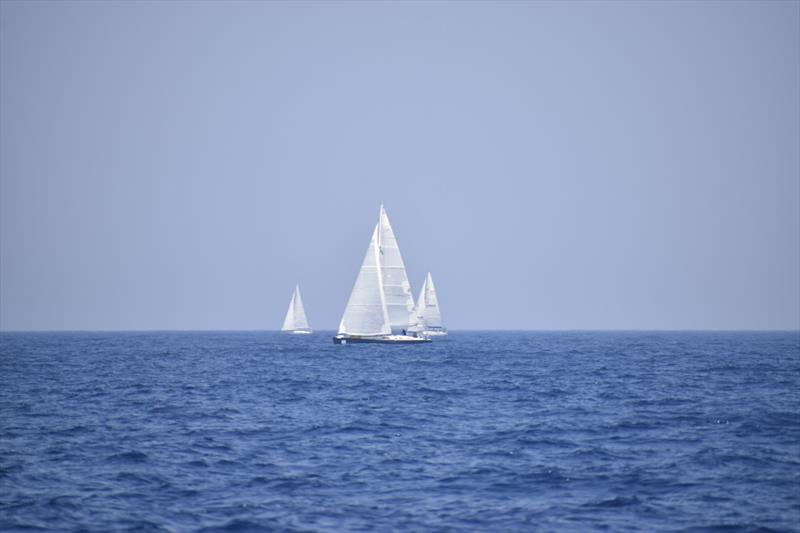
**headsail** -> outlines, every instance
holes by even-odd
[[[442,329],[442,322],[435,287],[430,273],[428,273],[419,294],[417,305],[417,314],[419,322],[427,329]]]
[[[379,221],[374,230],[363,261],[338,329],[339,334],[371,336],[376,335],[387,335],[391,333],[391,329],[383,289],[383,281],[380,264],[380,248],[379,241],[381,233]]]
[[[299,287],[299,285],[295,287],[283,325],[282,331],[295,331],[299,330],[304,331],[311,331],[305,312]]]

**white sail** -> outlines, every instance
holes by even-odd
[[[425,323],[424,317],[425,313],[425,295],[427,288],[427,276],[424,280],[417,299],[416,307],[417,319],[419,327],[424,329]]]
[[[292,296],[282,328],[282,331],[295,331],[312,332],[305,313],[299,286],[296,286]]]
[[[417,305],[417,314],[419,322],[423,325],[425,329],[442,329],[442,322],[435,287],[430,273],[428,273],[419,294]]]
[[[378,240],[380,268],[382,276],[383,288],[390,326],[394,332],[407,330],[417,322],[415,314],[413,297],[404,264],[400,252],[396,238],[383,205],[381,204],[379,224],[380,232]]]
[[[408,329],[416,323],[413,299],[405,268],[394,233],[383,205],[381,205],[378,222],[374,231],[355,284],[339,327],[339,334],[368,336],[375,335],[386,335]]]
[[[339,326],[338,333],[348,335],[372,336],[377,335],[387,335],[391,333],[391,328],[383,288],[383,278],[381,273],[380,248],[381,223],[380,219],[374,230],[362,264]]]

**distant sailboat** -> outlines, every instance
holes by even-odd
[[[413,300],[405,268],[394,233],[383,205],[381,205],[378,222],[373,232],[369,245],[335,337],[333,343],[340,344],[368,342],[379,343],[414,343],[431,342],[428,338],[409,333],[416,327],[417,321]]]
[[[299,284],[294,290],[281,331],[289,333],[302,334],[308,334],[313,333],[306,317],[299,287]]]
[[[447,335],[447,329],[442,326],[442,322],[440,310],[438,304],[438,300],[434,284],[430,273],[428,273],[420,291],[416,307],[419,325],[422,329],[424,335],[431,336],[442,336]]]

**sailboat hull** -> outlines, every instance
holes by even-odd
[[[404,335],[367,336],[369,337],[342,335],[335,335],[333,339],[334,344],[376,343],[383,344],[420,344],[432,342],[430,339],[423,337],[416,337]]]
[[[314,332],[311,330],[284,330],[283,333],[294,334],[311,334]]]

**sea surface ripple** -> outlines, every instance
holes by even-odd
[[[148,332],[140,333],[0,333],[0,530],[121,531],[798,531],[800,520],[800,333],[654,332],[456,332],[425,346],[333,345],[328,333],[299,337],[267,332]]]

